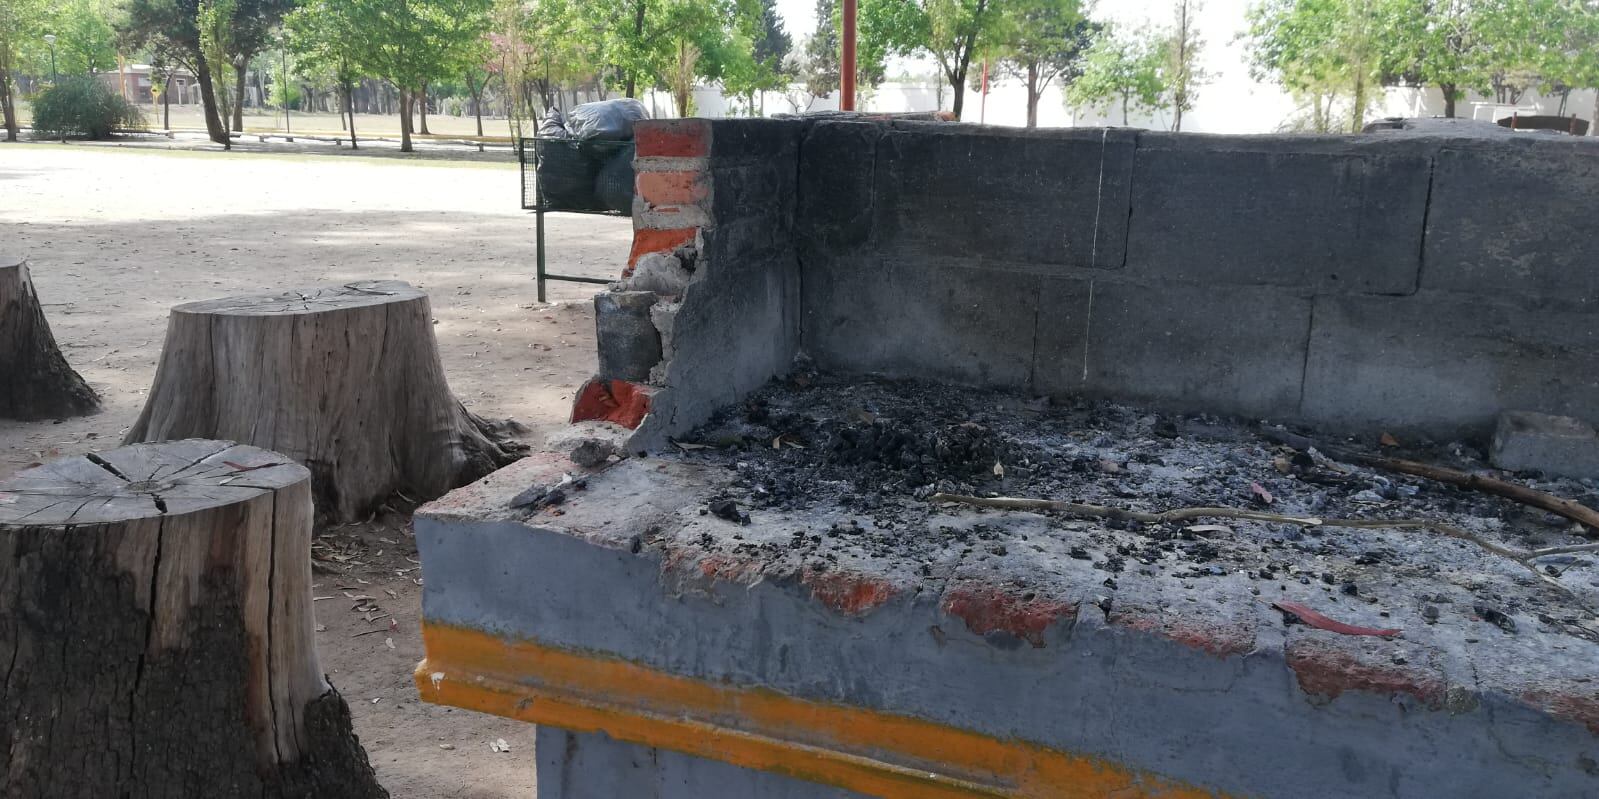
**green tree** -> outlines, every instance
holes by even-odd
[[[857,14],[856,83],[858,96],[867,87],[877,87],[886,79],[886,65],[888,57],[909,55],[923,49],[930,40],[929,18],[925,10],[914,0],[859,0]],[[842,30],[841,9],[834,5],[834,30]]]
[[[1176,0],[1174,7],[1174,26],[1164,43],[1163,74],[1162,81],[1167,97],[1166,102],[1173,110],[1172,130],[1180,132],[1184,113],[1191,110],[1197,97],[1197,89],[1209,78],[1198,65],[1198,57],[1205,44],[1198,34],[1196,18],[1201,5],[1197,0]]]
[[[228,147],[231,143],[225,119],[220,113],[218,88],[214,80],[215,70],[226,65],[213,66],[205,50],[216,51],[202,43],[201,24],[201,5],[205,3],[209,20],[215,23],[216,11],[210,0],[126,0],[118,27],[118,33],[126,50],[156,50],[169,54],[172,59],[195,75],[201,94],[203,111],[208,135],[213,141]],[[218,31],[212,30],[206,37],[214,46]]]
[[[811,97],[825,97],[840,88],[840,42],[836,20],[837,6],[836,0],[816,0],[816,28],[804,45],[805,57],[802,78]]]
[[[351,56],[362,37],[350,12],[350,6],[337,0],[308,0],[285,17],[281,45],[294,55],[297,75],[326,75],[339,91],[341,112],[345,115],[353,149],[359,148],[353,105],[354,89],[363,76]]]
[[[1165,39],[1159,33],[1147,30],[1129,34],[1109,28],[1096,40],[1086,55],[1082,75],[1068,88],[1067,99],[1073,105],[1104,110],[1116,104],[1120,105],[1123,126],[1129,123],[1130,110],[1157,110],[1166,90],[1161,75],[1165,54]]]
[[[59,71],[63,74],[92,74],[117,68],[117,54],[114,30],[111,23],[112,8],[106,0],[66,0],[57,6],[49,22],[51,32],[57,36],[56,47]]]
[[[1415,37],[1422,28],[1405,20],[1406,5],[1417,0],[1268,0],[1249,9],[1245,39],[1249,48],[1252,73],[1259,79],[1274,80],[1312,107],[1311,128],[1319,132],[1343,131],[1358,132],[1363,126],[1367,109],[1381,84],[1396,82],[1407,61],[1404,52],[1419,52]],[[1442,72],[1419,72],[1416,57],[1407,59],[1412,76],[1428,75],[1435,81]],[[1337,120],[1334,109],[1339,100],[1348,104],[1347,125]],[[1444,62],[1434,53],[1434,69]]]
[[[1057,79],[1063,87],[1072,84],[1082,73],[1087,54],[1102,26],[1086,18],[1081,0],[1016,0],[1004,10],[1000,48],[1003,54],[1002,68],[1009,74],[1018,76],[1023,80],[1027,94],[1026,127],[1036,127],[1039,101],[1047,88]]]
[[[792,42],[775,7],[775,0],[760,0],[760,16],[754,20],[745,20],[745,30],[738,31],[734,39],[735,48],[724,65],[722,83],[727,94],[746,97],[747,111],[752,115],[758,114],[755,100],[757,93],[782,89],[790,78],[786,60],[792,48]],[[749,48],[739,48],[746,38],[750,40]]]
[[[952,90],[953,96],[951,109],[957,119],[962,116],[968,75],[972,61],[977,54],[998,50],[1004,20],[995,0],[921,0],[921,10],[925,20],[919,32],[926,32],[919,44],[933,57]]]
[[[355,71],[387,80],[400,94],[400,124],[403,152],[412,152],[413,114],[418,95],[430,81],[445,79],[459,73],[476,52],[490,25],[491,0],[324,0],[327,15],[347,32],[339,36],[345,57]]]
[[[19,129],[15,107],[15,92],[12,76],[25,58],[37,47],[44,30],[46,8],[44,0],[0,0],[0,117],[3,121],[7,141],[17,141]]]

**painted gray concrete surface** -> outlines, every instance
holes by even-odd
[[[808,127],[800,146],[796,231],[803,350],[825,368],[911,377],[931,377],[1045,393],[1135,397],[1183,410],[1261,415],[1363,434],[1381,426],[1434,436],[1486,438],[1498,410],[1517,407],[1599,421],[1595,373],[1599,271],[1580,215],[1599,190],[1599,146],[1592,142],[1396,137],[1216,137],[1115,131],[1098,140],[1091,131],[1006,133],[971,126],[821,122]],[[1125,240],[1120,246],[1083,228],[1090,218],[1112,219]]]
[[[526,520],[503,506],[521,485],[514,465],[478,484],[472,499],[419,513],[415,533],[429,575],[423,604],[426,619],[626,659],[671,673],[900,714],[1104,758],[1213,789],[1261,797],[1591,797],[1599,784],[1599,733],[1556,719],[1525,698],[1541,690],[1579,697],[1599,671],[1599,647],[1532,631],[1467,646],[1473,630],[1421,622],[1417,593],[1458,594],[1448,575],[1458,572],[1509,586],[1520,573],[1468,547],[1432,547],[1394,533],[1368,542],[1428,565],[1386,588],[1392,621],[1355,607],[1341,611],[1350,622],[1401,626],[1407,635],[1390,650],[1368,641],[1282,625],[1281,616],[1248,592],[1241,576],[1188,585],[1168,574],[1121,574],[1115,612],[1107,616],[1093,607],[1104,573],[1064,554],[1069,542],[1045,537],[1042,520],[1019,513],[1006,518],[1010,554],[1000,559],[951,553],[922,573],[918,561],[846,552],[835,569],[896,587],[891,600],[861,616],[846,615],[817,600],[801,578],[805,565],[772,558],[721,560],[723,578],[707,578],[700,564],[735,542],[787,541],[794,531],[823,528],[843,516],[762,516],[745,528],[700,515],[706,499],[730,474],[654,458],[627,462],[591,479],[589,490],[557,516]],[[1038,648],[1005,636],[978,635],[946,611],[946,600],[958,591],[1002,590],[1015,578],[1037,588],[1036,602],[1057,601],[1082,608],[1043,631]],[[1358,682],[1374,674],[1382,688],[1317,697],[1300,688],[1307,668],[1297,657]],[[1176,641],[1197,628],[1221,656]],[[939,524],[972,524],[975,517],[953,513]],[[1389,650],[1407,655],[1405,669],[1388,662]]]
[[[539,799],[867,799],[863,795],[761,771],[756,771],[669,750],[646,747],[618,741],[599,733],[575,733],[543,725],[536,733]]]

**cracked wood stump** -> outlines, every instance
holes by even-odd
[[[508,446],[492,437],[485,421],[468,412],[449,390],[436,346],[427,294],[400,281],[366,281],[347,285],[182,304],[172,310],[162,356],[147,403],[124,443],[197,437],[238,441],[282,453],[310,468],[318,511],[339,522],[363,519],[394,493],[418,501],[431,500],[516,459]]]
[[[72,369],[58,349],[32,284],[26,260],[0,255],[0,418],[28,420],[65,417],[93,413],[99,409],[99,399],[80,375]]]
[[[386,797],[352,729],[347,703],[323,678],[314,647],[310,560],[311,496],[308,471],[278,454],[228,442],[189,440],[131,446],[47,463],[0,483],[0,664],[8,664],[0,690],[0,716],[9,721],[0,754],[0,796],[207,799],[211,797]]]

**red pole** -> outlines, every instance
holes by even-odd
[[[856,79],[856,32],[857,0],[843,0],[842,16],[843,20],[842,40],[840,109],[846,111],[855,111]]]
[[[980,113],[979,124],[983,124],[986,117],[986,96],[988,88],[988,83],[987,79],[988,73],[988,66],[986,57],[982,65],[982,71],[980,97]]]

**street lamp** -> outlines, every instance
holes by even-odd
[[[44,34],[43,39],[49,47],[51,55],[52,73],[52,84],[58,83],[58,75],[56,65],[56,59],[54,45],[58,37],[53,34]]]

